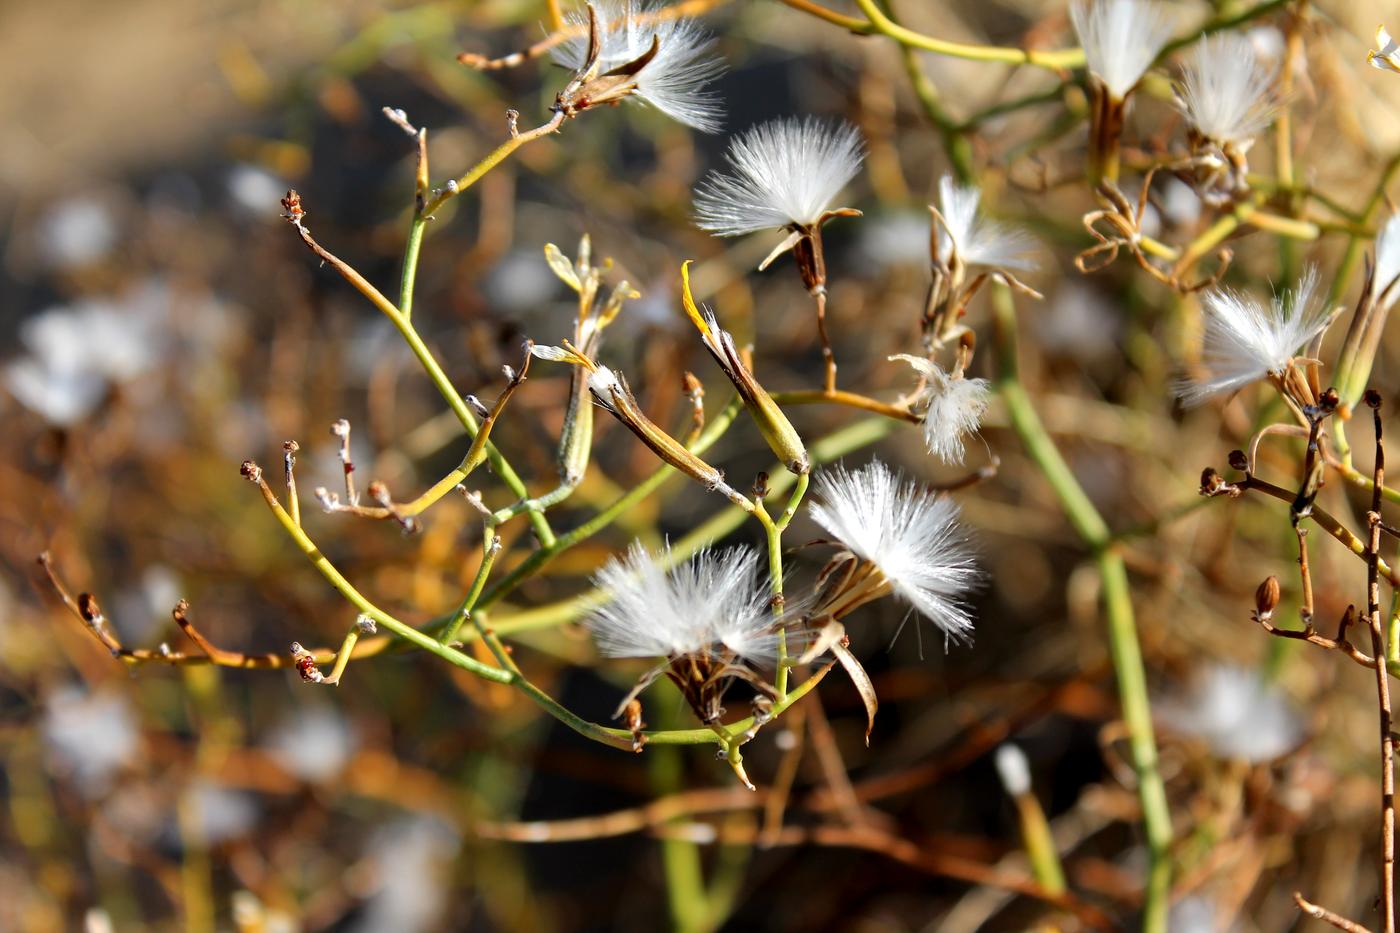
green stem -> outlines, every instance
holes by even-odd
[[[269,507],[281,525],[303,553],[330,584],[361,612],[397,636],[485,679],[500,683],[510,683],[513,678],[509,672],[482,663],[443,644],[426,634],[404,623],[376,606],[365,597],[332,565],[302,528],[293,521],[263,481],[259,480],[259,486]]]
[[[421,247],[427,224],[426,220],[421,214],[415,213],[405,247],[398,308],[406,322],[411,319],[417,268]]]
[[[496,542],[496,537],[493,522],[487,522],[483,534],[483,556],[468,593],[451,621],[441,635],[440,641],[445,644],[452,644],[460,628],[473,614],[500,549]],[[501,664],[509,669],[509,664]]]
[[[1082,65],[1085,59],[1081,48],[1049,51],[978,45],[945,41],[910,30],[894,22],[880,10],[875,0],[856,0],[856,4],[869,21],[872,30],[893,39],[901,44],[947,56],[979,61],[1032,65],[1056,71],[1062,71]]]
[[[1084,491],[1038,417],[1019,376],[1015,308],[1010,289],[998,283],[993,293],[995,336],[998,364],[997,384],[1015,433],[1058,497],[1072,526],[1093,552],[1102,582],[1102,592],[1112,660],[1117,677],[1124,724],[1128,733],[1131,758],[1137,776],[1148,854],[1142,929],[1151,933],[1165,933],[1170,883],[1168,852],[1172,831],[1164,784],[1158,766],[1144,664],[1137,634],[1127,570],[1120,554],[1113,547],[1109,528]]]

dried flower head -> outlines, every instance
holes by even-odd
[[[1293,364],[1295,351],[1321,334],[1333,318],[1329,308],[1317,293],[1318,275],[1315,267],[1309,267],[1295,290],[1282,296],[1274,296],[1267,306],[1253,297],[1225,288],[1212,289],[1203,295],[1206,315],[1203,361],[1207,375],[1179,385],[1178,393],[1188,405],[1198,404],[1215,395],[1233,392],[1268,375],[1280,379]]]
[[[990,269],[1032,269],[1036,264],[1029,254],[1034,249],[1034,240],[1026,233],[979,214],[981,191],[974,185],[959,185],[951,175],[944,175],[939,182],[939,225],[936,239],[938,256],[944,263],[986,267]]]
[[[1162,6],[1151,0],[1096,0],[1092,3],[1077,0],[1071,8],[1071,19],[1084,51],[1088,70],[1105,88],[1114,100],[1123,101],[1140,80],[1168,40],[1171,28]]]
[[[682,267],[682,289],[683,305],[688,317],[700,332],[705,346],[733,384],[758,428],[772,451],[791,472],[801,475],[809,471],[810,461],[802,440],[786,416],[751,372],[739,353],[730,334],[721,328],[712,310],[698,306],[692,294],[689,277],[689,260]]]
[[[618,103],[631,97],[642,100],[674,119],[703,132],[717,132],[722,125],[718,96],[704,87],[724,71],[723,61],[709,56],[714,39],[694,21],[686,18],[662,18],[657,7],[625,0],[604,0],[593,5],[593,25],[588,14],[569,14],[567,23],[584,29],[582,34],[557,46],[551,54],[554,60],[576,74],[555,105],[570,116],[594,106]]]
[[[738,677],[764,690],[764,685],[744,662],[768,663],[775,654],[777,642],[768,591],[760,579],[761,562],[756,551],[745,547],[716,551],[705,549],[677,565],[668,546],[659,556],[634,543],[623,559],[612,558],[595,576],[595,583],[612,596],[610,602],[596,611],[586,622],[602,652],[609,657],[663,658],[667,662],[644,677],[619,706],[619,714],[656,676],[665,675],[677,684],[703,723],[717,722],[724,712],[720,702],[729,681]]]
[[[768,229],[816,227],[826,219],[833,200],[858,171],[864,155],[860,134],[852,124],[793,117],[759,124],[732,140],[726,155],[730,172],[712,172],[696,191],[696,216],[700,228],[721,236],[736,236]]]
[[[965,455],[964,436],[977,430],[989,402],[990,390],[987,380],[979,378],[967,378],[959,370],[949,375],[931,360],[906,354],[896,354],[888,359],[907,362],[921,376],[922,388],[910,400],[910,410],[922,413],[925,442],[930,453],[949,464],[963,463]]]
[[[854,472],[838,466],[822,471],[816,481],[816,492],[821,502],[811,505],[811,517],[838,540],[854,559],[848,573],[831,573],[838,592],[825,596],[825,607],[839,615],[891,591],[936,624],[949,638],[964,639],[971,633],[972,620],[964,598],[980,579],[973,552],[958,518],[958,507],[949,499],[920,488],[877,460]]]

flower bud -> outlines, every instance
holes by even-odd
[[[1271,618],[1281,599],[1281,591],[1279,582],[1276,576],[1271,575],[1264,580],[1256,590],[1255,599],[1255,618],[1260,621],[1267,621]]]
[[[685,446],[654,423],[642,412],[635,397],[623,377],[605,366],[596,366],[588,375],[588,386],[595,399],[625,425],[645,444],[665,462],[688,475],[708,488],[719,492],[748,511],[753,511],[753,505],[747,498],[724,482],[723,473],[689,451]]]
[[[687,260],[682,267],[683,303],[687,314],[700,332],[705,346],[736,388],[749,413],[772,451],[790,472],[801,475],[810,471],[810,461],[801,438],[768,392],[759,384],[741,358],[730,335],[719,327],[713,313],[706,309],[703,313],[694,300],[690,287]]]

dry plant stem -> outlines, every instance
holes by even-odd
[[[366,518],[404,520],[418,515],[458,487],[489,455],[490,435],[510,399],[518,388],[526,379],[532,357],[527,348],[523,361],[479,426],[469,450],[457,467],[425,492],[410,502],[383,507],[344,505],[336,507],[334,511],[345,512]],[[530,509],[526,500],[518,508],[500,513],[505,519]]]
[[[113,657],[130,664],[149,663],[163,663],[173,665],[208,665],[246,669],[272,669],[293,667],[293,659],[287,654],[249,654],[221,649],[214,645],[198,631],[188,617],[189,604],[182,599],[172,611],[172,616],[183,632],[202,653],[193,655],[168,650],[128,649],[106,627],[107,621],[91,596],[86,596],[89,608],[86,612],[57,575],[48,552],[44,552],[37,560],[50,586],[69,610]],[[323,648],[317,655],[319,661],[329,660],[334,653]]]
[[[301,223],[295,221],[293,225],[311,251],[330,265],[389,319],[395,325],[432,382],[474,441],[480,430],[476,417],[446,375],[408,318],[356,270],[321,246]],[[502,454],[488,442],[485,450],[493,470],[517,497],[528,498],[528,492],[522,480]],[[555,538],[545,516],[537,511],[530,511],[529,518],[542,547],[552,543]]]
[[[523,145],[556,132],[565,120],[565,114],[561,111],[556,111],[549,121],[528,131],[515,133],[452,184],[445,187],[428,199],[421,212],[424,217],[430,216],[446,202],[469,188]]]
[[[904,407],[887,403],[849,391],[796,390],[792,391],[772,393],[772,398],[780,405],[797,405],[827,403],[841,405],[871,412],[889,418],[916,424],[921,422],[921,417]]]
[[[1172,839],[1171,817],[1158,764],[1145,671],[1138,638],[1126,568],[1121,555],[1113,548],[1111,533],[1044,428],[1019,377],[1015,308],[1010,288],[998,283],[993,292],[994,334],[998,364],[997,387],[1005,403],[1012,426],[1029,455],[1056,493],[1072,525],[1094,554],[1100,575],[1112,660],[1117,677],[1122,713],[1138,784],[1148,856],[1143,905],[1143,930],[1147,933],[1165,933],[1170,889],[1169,847]]]
[[[869,827],[828,826],[809,827],[787,826],[778,834],[775,845],[812,845],[855,849],[873,852],[929,874],[1007,890],[1039,900],[1071,913],[1090,929],[1110,931],[1122,928],[1097,908],[1069,894],[1055,895],[1031,879],[1004,873],[992,866],[959,856],[936,852],[909,840]],[[721,827],[717,833],[707,825],[704,831],[705,839],[720,844],[753,844],[760,831],[755,827]],[[650,831],[654,835],[684,833],[687,827],[653,826]]]
[[[1384,664],[1378,662],[1376,669],[1379,712],[1382,775],[1381,874],[1381,905],[1383,933],[1395,933],[1394,865],[1395,861],[1395,806],[1394,747],[1391,734],[1392,714],[1389,691],[1389,676]],[[1385,459],[1379,396],[1374,407],[1375,443],[1374,490],[1371,511],[1368,517],[1370,528],[1368,548],[1368,619],[1374,656],[1378,661],[1384,657],[1380,600],[1379,554],[1381,534],[1381,489],[1383,485]]]
[[[1369,928],[1336,914],[1331,911],[1307,901],[1300,892],[1294,892],[1294,901],[1302,912],[1315,919],[1321,920],[1347,933],[1373,933]]]

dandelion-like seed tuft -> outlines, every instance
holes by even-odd
[[[1151,0],[1096,0],[1092,3],[1079,0],[1071,8],[1071,19],[1084,51],[1089,72],[1102,83],[1114,100],[1123,101],[1140,80],[1168,40],[1171,28],[1162,6]]]
[[[816,479],[815,490],[820,501],[810,507],[812,518],[866,566],[851,578],[865,590],[858,599],[847,593],[835,595],[844,612],[887,592],[893,592],[940,628],[949,638],[963,640],[970,637],[973,621],[965,599],[980,579],[972,548],[958,517],[957,504],[907,481],[877,459],[861,469],[849,471],[839,466],[824,470]]]
[[[1330,309],[1318,292],[1319,279],[1316,267],[1309,266],[1296,289],[1282,296],[1274,296],[1267,306],[1253,297],[1230,289],[1219,288],[1206,292],[1203,299],[1206,314],[1203,361],[1206,372],[1202,377],[1182,382],[1177,393],[1189,405],[1197,405],[1214,396],[1233,392],[1264,377],[1281,378],[1292,365],[1296,351],[1322,333],[1331,321]]]
[[[841,189],[856,175],[863,159],[863,145],[858,130],[848,123],[794,118],[778,119],[754,127],[732,140],[726,155],[729,172],[712,172],[696,191],[696,218],[700,228],[721,236],[737,236],[763,230],[820,225]]]

